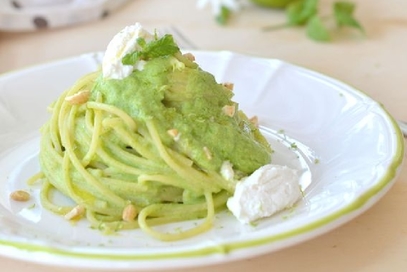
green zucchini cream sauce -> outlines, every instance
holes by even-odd
[[[145,120],[153,120],[163,143],[188,157],[200,168],[219,171],[224,161],[230,161],[234,169],[246,175],[271,161],[271,149],[268,143],[258,130],[248,119],[244,113],[238,110],[238,105],[231,100],[233,92],[221,84],[217,83],[213,75],[204,71],[194,62],[180,55],[172,56],[159,57],[148,61],[142,70],[136,70],[129,76],[123,79],[106,79],[99,77],[92,91],[92,96],[91,100],[95,100],[98,95],[102,97],[103,103],[114,105],[127,113],[136,121],[139,132],[147,129],[145,125]],[[233,116],[225,115],[223,107],[227,105],[236,105],[236,110]],[[172,129],[176,129],[180,135],[176,141],[167,131]]]

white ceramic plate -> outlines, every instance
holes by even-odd
[[[64,27],[97,20],[103,18],[128,1],[129,0],[0,0],[0,30],[5,31],[34,31],[46,28],[53,28]]]
[[[402,134],[393,119],[381,105],[354,88],[323,75],[276,60],[255,58],[227,52],[193,52],[203,68],[215,74],[219,82],[235,82],[235,99],[248,114],[258,116],[264,133],[277,151],[274,155],[274,162],[289,165],[303,172],[301,183],[305,191],[304,199],[294,208],[280,213],[253,226],[243,226],[227,211],[216,216],[215,225],[211,231],[188,240],[168,243],[154,240],[138,230],[122,232],[116,235],[106,236],[90,229],[86,221],[73,225],[41,208],[38,198],[38,187],[28,187],[25,180],[39,170],[37,160],[39,136],[38,128],[49,118],[46,107],[80,76],[98,68],[101,54],[89,54],[78,57],[3,75],[0,79],[0,254],[15,258],[61,266],[126,269],[134,268],[151,269],[197,266],[229,261],[264,254],[302,242],[333,229],[357,216],[370,207],[388,190],[394,181],[402,162],[404,149]],[[14,203],[8,196],[16,189],[28,189],[34,198],[28,203]],[[166,227],[171,228],[191,226],[191,221]]]

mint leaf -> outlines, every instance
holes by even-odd
[[[142,47],[144,47],[146,44],[146,42],[144,38],[139,37],[136,42],[137,42],[138,45]]]
[[[141,59],[140,54],[142,52],[135,52],[127,54],[123,57],[122,62],[125,65],[133,65],[138,61]]]
[[[289,4],[286,9],[286,13],[289,25],[305,25],[310,18],[317,14],[318,10],[318,4],[319,0],[298,0],[300,1],[296,1]]]
[[[141,48],[141,50],[130,53],[124,56],[121,62],[125,65],[134,65],[137,61],[142,60],[147,60],[157,58],[159,57],[172,55],[176,53],[180,50],[173,38],[172,35],[167,34],[160,38],[161,39],[156,39],[150,42],[146,43],[146,41],[142,38],[137,39],[138,44]]]
[[[347,26],[356,28],[363,32],[364,32],[364,29],[354,17],[353,15],[355,8],[355,4],[350,2],[344,1],[334,2],[334,8],[333,6],[335,19],[338,27]]]
[[[283,24],[264,27],[263,30],[268,31],[281,29],[287,27],[302,26],[306,26],[306,32],[308,37],[316,41],[331,41],[332,27],[328,29],[326,22],[328,19],[330,22],[335,21],[337,28],[347,26],[357,28],[364,33],[364,29],[354,17],[353,15],[356,5],[353,3],[345,0],[343,1],[337,1],[332,4],[333,8],[333,14],[329,14],[323,17],[318,9],[319,0],[297,0],[290,3],[285,9],[287,19],[287,23]]]
[[[231,10],[225,6],[222,5],[221,8],[220,12],[215,18],[217,22],[221,25],[226,25],[228,21],[230,18],[231,14]]]
[[[306,32],[308,36],[309,37],[314,40],[319,41],[329,41],[331,38],[329,31],[323,23],[320,17],[316,15],[314,15],[308,22],[306,28]]]
[[[159,39],[146,44],[142,52],[143,52],[143,56],[145,60],[159,57],[164,56],[172,55],[176,53],[180,50],[176,43],[175,42],[172,35],[167,34],[165,35]]]

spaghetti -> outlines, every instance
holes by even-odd
[[[181,54],[171,56],[159,57],[148,62],[142,71],[136,71],[123,80],[104,79],[99,71],[87,75],[80,79],[51,105],[52,117],[42,128],[40,159],[42,184],[41,201],[45,208],[71,219],[86,217],[93,227],[105,231],[138,228],[158,239],[165,241],[184,239],[209,230],[212,225],[215,213],[224,208],[227,200],[233,193],[236,181],[222,176],[220,170],[224,162],[230,162],[236,175],[243,177],[269,162],[271,150],[267,143],[256,128],[241,111],[226,115],[222,109],[226,105],[238,106],[230,100],[232,95],[230,90],[221,84],[216,83],[215,79]],[[187,230],[168,233],[158,231],[155,226],[163,224],[200,218],[200,224]],[[52,201],[53,190],[61,192],[77,203],[72,206],[61,206]],[[174,61],[185,64],[181,69],[174,69]]]

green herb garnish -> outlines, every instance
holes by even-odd
[[[134,65],[137,61],[142,60],[149,60],[155,58],[172,55],[176,53],[180,50],[176,43],[174,41],[172,35],[167,34],[162,37],[158,39],[158,38],[148,43],[142,38],[137,39],[137,43],[143,50],[133,52],[125,55],[121,62],[125,65]]]
[[[319,0],[303,0],[299,1],[296,1],[288,5],[286,9],[286,13],[288,22],[288,25],[305,25],[310,19],[316,15],[318,11],[317,7],[318,3]]]
[[[307,35],[312,39],[318,41],[329,41],[331,38],[331,36],[328,29],[326,28],[321,19],[319,16],[313,16],[308,22],[306,26]]]
[[[353,27],[358,29],[363,32],[365,31],[358,21],[354,18],[353,14],[355,9],[355,4],[350,2],[337,2],[335,3],[334,4],[334,14],[336,22],[336,23],[339,27],[346,26]]]
[[[230,9],[225,6],[221,6],[220,12],[215,18],[218,24],[222,25],[226,25],[230,18],[232,13]]]
[[[298,148],[297,144],[293,142],[293,143],[290,144],[290,148],[293,149],[297,149]]]
[[[306,26],[306,33],[308,37],[316,41],[330,41],[333,30],[328,27],[327,21],[333,20],[337,28],[348,27],[356,28],[364,34],[364,30],[360,23],[356,20],[353,14],[356,7],[354,3],[346,1],[337,1],[333,3],[332,10],[332,14],[327,16],[322,16],[318,10],[319,0],[299,0],[289,4],[285,10],[287,18],[287,22],[285,24],[266,27],[263,30],[275,30],[285,27]]]

